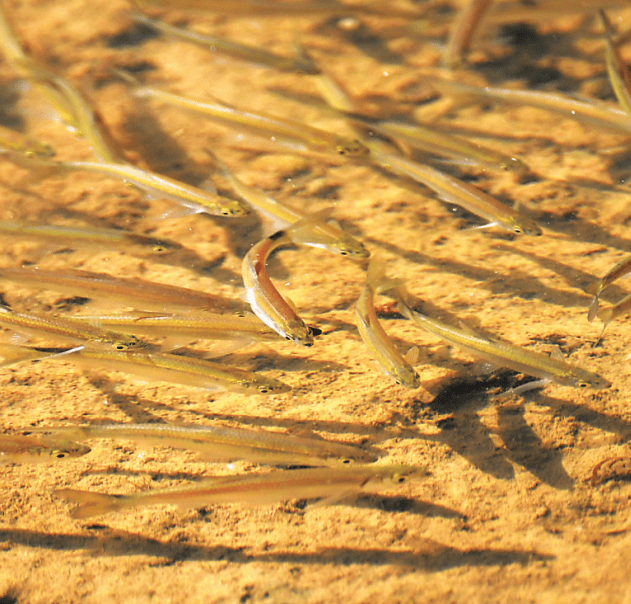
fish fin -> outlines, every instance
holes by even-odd
[[[613,319],[613,313],[612,308],[608,308],[601,310],[598,314],[598,318],[603,321],[603,325],[598,341],[599,342],[602,340],[604,332]]]
[[[600,288],[599,287],[600,282],[601,284],[601,280],[597,280],[587,285],[584,290],[586,293],[591,294],[598,296]]]
[[[198,186],[198,188],[213,194],[217,194],[217,188],[216,186],[212,181],[210,177],[202,181]]]
[[[321,498],[316,501],[308,503],[307,507],[310,509],[315,509],[326,506],[335,504],[347,499],[355,498],[357,494],[355,490],[345,490],[340,492]]]
[[[459,321],[459,325],[460,329],[468,335],[474,337],[490,341],[492,340],[489,337],[483,333],[475,329],[469,325],[464,323],[463,321]]]
[[[198,338],[193,337],[171,336],[167,336],[161,341],[160,347],[162,351],[170,352],[177,349],[184,347],[190,344],[198,341]]]
[[[390,140],[399,150],[405,157],[411,158],[414,154],[414,150],[412,146],[401,138],[396,137],[392,137]]]
[[[598,295],[594,295],[588,311],[587,319],[591,322],[598,315],[599,305],[599,299]]]
[[[288,305],[292,310],[295,314],[298,314],[298,308],[291,298],[287,296],[283,296],[284,299]]]
[[[420,357],[420,351],[417,345],[409,349],[403,358],[412,366],[416,365]]]
[[[179,218],[192,215],[203,213],[203,209],[201,207],[183,206],[178,206],[169,209],[159,215],[158,218],[159,220],[163,220],[175,218]]]
[[[464,230],[479,230],[491,228],[498,226],[498,222],[491,222],[486,224],[469,228]]]
[[[105,514],[121,509],[123,506],[122,501],[122,496],[104,494],[72,489],[56,489],[54,494],[66,500],[67,502],[80,504],[70,514],[72,518],[79,519],[83,519]]]
[[[235,352],[251,344],[253,340],[249,338],[240,338],[242,339],[224,340],[214,343],[203,350],[203,358],[214,358],[224,356]]]
[[[268,237],[281,230],[287,229],[291,224],[285,221],[265,216],[263,220],[262,233],[263,237]]]
[[[394,279],[386,278],[385,273],[385,263],[382,257],[378,255],[374,255],[368,265],[366,283],[375,293],[382,293],[394,290],[399,291],[403,285],[403,281],[399,279]]]
[[[110,67],[109,70],[127,84],[133,88],[140,88],[142,85],[141,81],[130,73],[129,71],[114,67]]]
[[[541,379],[539,380],[531,381],[515,388],[510,389],[504,393],[505,395],[516,394],[522,394],[531,390],[542,388],[546,385],[552,381],[548,379]]]
[[[306,244],[312,241],[313,237],[313,228],[318,225],[318,223],[326,222],[329,217],[334,210],[334,207],[328,207],[311,214],[309,214],[297,221],[290,226],[284,229],[288,236],[291,238],[292,242]]]
[[[565,360],[565,357],[559,346],[554,346],[551,351],[550,356],[552,359],[559,360]]]

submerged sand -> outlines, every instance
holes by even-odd
[[[282,249],[269,264],[270,273],[308,321],[325,331],[310,350],[289,343],[257,344],[230,355],[224,362],[276,376],[294,387],[292,393],[268,397],[204,391],[167,383],[143,383],[126,374],[82,369],[57,359],[1,369],[0,415],[4,432],[22,432],[32,427],[95,422],[184,422],[299,431],[381,450],[384,462],[428,466],[427,481],[340,505],[310,509],[297,501],[255,508],[224,504],[182,511],[170,506],[141,508],[84,521],[72,520],[69,505],[53,495],[55,488],[77,488],[116,493],[172,486],[201,476],[263,470],[240,462],[231,467],[201,463],[191,454],[164,448],[144,448],[129,442],[93,441],[88,456],[53,464],[3,466],[0,481],[0,603],[127,602],[469,602],[628,602],[631,484],[624,481],[631,422],[628,406],[630,325],[624,319],[613,324],[597,348],[600,322],[588,323],[586,285],[631,250],[631,224],[627,190],[613,191],[629,172],[628,140],[536,109],[485,103],[461,107],[438,123],[476,134],[484,144],[523,159],[536,176],[525,178],[501,170],[445,165],[504,201],[523,207],[545,229],[542,238],[517,237],[497,229],[471,230],[483,222],[416,185],[360,162],[261,150],[261,142],[162,104],[135,100],[108,68],[124,66],[155,85],[191,96],[212,96],[237,106],[284,115],[351,135],[350,127],[322,110],[314,84],[306,77],[258,69],[180,41],[153,36],[127,19],[125,2],[9,1],[2,5],[29,53],[85,90],[129,161],[198,185],[213,171],[205,147],[217,153],[242,179],[308,212],[331,206],[339,223],[381,257],[390,276],[401,278],[432,314],[457,324],[460,320],[519,345],[550,353],[557,345],[568,359],[609,379],[614,386],[597,392],[554,385],[519,396],[498,396],[525,378],[501,372],[489,375],[474,358],[444,345],[395,313],[388,297],[376,298],[383,324],[402,352],[418,345],[422,388],[408,391],[374,369],[354,325],[354,306],[365,281],[365,265],[318,249]],[[21,219],[62,224],[118,227],[180,241],[190,252],[188,258],[161,263],[121,250],[64,251],[8,239],[0,241],[1,267],[33,263],[55,269],[78,268],[202,289],[239,298],[242,289],[240,266],[245,252],[266,233],[259,220],[163,215],[172,206],[160,199],[147,200],[123,183],[81,172],[40,180],[8,163],[1,163],[2,220]],[[440,49],[447,27],[431,23],[426,36],[408,34],[396,19],[362,17],[358,22],[321,18],[237,19],[164,13],[170,23],[189,21],[201,29],[289,54],[297,37],[354,96],[426,120],[434,120],[447,103],[422,103],[425,79],[439,75]],[[552,19],[545,24],[486,31],[473,49],[470,66],[452,75],[461,82],[557,90],[614,101],[606,77],[600,39],[576,17]],[[2,122],[49,141],[60,159],[91,160],[90,148],[54,121],[37,95],[21,86],[5,62]],[[86,310],[56,292],[35,293],[3,281],[2,293],[14,308],[72,314]],[[620,300],[630,288],[624,281],[604,293],[603,305]],[[631,12],[625,10],[614,22],[621,32],[631,26]]]

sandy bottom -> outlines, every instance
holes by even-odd
[[[378,448],[385,462],[427,466],[428,480],[340,505],[310,509],[298,501],[253,508],[226,504],[182,511],[167,505],[135,509],[86,521],[72,520],[69,505],[53,495],[55,488],[79,488],[118,494],[176,485],[203,475],[265,470],[239,462],[233,467],[200,463],[192,454],[165,448],[142,448],[130,442],[94,441],[87,457],[51,464],[3,466],[0,478],[0,603],[133,602],[492,602],[626,602],[631,601],[628,462],[631,413],[628,408],[631,327],[624,320],[612,324],[598,348],[599,322],[587,323],[585,286],[631,250],[631,212],[627,190],[614,191],[631,167],[628,139],[531,108],[490,103],[463,106],[439,119],[447,129],[465,129],[486,145],[523,159],[536,176],[525,178],[499,170],[443,164],[509,204],[517,204],[544,227],[543,237],[518,237],[498,229],[472,230],[484,221],[452,205],[442,203],[428,190],[368,165],[335,157],[293,154],[160,103],[134,99],[108,67],[127,67],[155,86],[202,98],[210,95],[237,106],[293,117],[352,136],[349,126],[324,112],[310,78],[259,69],[182,42],[153,36],[127,19],[125,2],[16,0],[3,5],[21,40],[34,56],[85,90],[128,160],[197,185],[213,172],[205,148],[214,150],[242,179],[308,212],[334,205],[334,218],[386,262],[388,275],[402,279],[433,316],[466,324],[545,353],[559,347],[568,360],[607,377],[614,386],[601,391],[552,385],[517,397],[499,395],[525,378],[508,372],[490,374],[470,356],[447,346],[395,313],[388,297],[376,298],[384,326],[402,352],[417,345],[423,387],[407,391],[373,368],[355,327],[354,306],[365,281],[365,265],[321,250],[287,247],[268,264],[271,275],[308,321],[325,331],[310,350],[285,342],[254,345],[227,356],[225,362],[278,377],[293,387],[292,393],[266,397],[207,391],[165,383],[143,383],[126,374],[82,369],[58,359],[0,369],[0,416],[4,432],[88,422],[181,422],[316,432],[323,437]],[[33,263],[45,268],[79,268],[193,287],[239,298],[241,258],[267,232],[259,220],[162,215],[173,206],[161,199],[148,200],[121,182],[81,172],[41,179],[8,163],[1,163],[2,219],[114,227],[177,240],[188,252],[159,260],[124,249],[58,249],[4,237],[0,242],[2,267]],[[190,20],[200,29],[289,54],[297,38],[354,97],[432,122],[449,102],[420,103],[427,79],[436,76],[446,27],[431,22],[426,38],[409,35],[397,19],[369,18],[341,23],[331,18],[236,19],[173,14],[169,22]],[[453,76],[463,82],[558,90],[612,101],[598,37],[577,34],[580,18],[562,18],[540,27],[510,26],[498,37],[482,36],[470,57],[473,65]],[[60,159],[92,160],[89,147],[55,122],[35,92],[23,89],[9,64],[3,63],[2,121],[50,142]],[[93,311],[56,292],[36,292],[2,281],[4,297],[14,308],[72,314]],[[624,281],[604,293],[603,305],[619,301],[630,287]],[[622,32],[631,26],[629,10],[615,24]],[[111,303],[98,312],[123,310]]]

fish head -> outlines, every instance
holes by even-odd
[[[421,387],[421,382],[420,377],[416,371],[412,367],[403,365],[396,367],[396,372],[393,376],[397,384],[409,389],[415,389]]]
[[[47,451],[49,456],[52,460],[63,460],[63,459],[80,457],[91,451],[91,448],[80,443],[68,441],[69,442],[63,442],[57,443]]]
[[[353,238],[345,238],[339,240],[335,246],[332,249],[340,255],[358,259],[365,259],[370,257],[370,253],[366,247],[360,242]]]
[[[278,380],[272,378],[268,378],[263,382],[256,385],[256,392],[260,394],[278,394],[290,392],[292,389],[291,387]]]
[[[250,213],[249,209],[237,201],[233,200],[226,199],[222,201],[219,211],[221,215],[231,217],[241,217],[249,215]]]
[[[148,343],[132,335],[126,335],[123,337],[119,338],[114,341],[113,346],[114,350],[119,351],[131,351],[146,347]]]
[[[138,236],[133,234],[129,234],[126,239],[137,246],[140,252],[149,253],[153,255],[166,255],[166,254],[181,250],[183,246],[176,242],[165,239],[143,236]]]
[[[532,220],[521,215],[519,218],[512,218],[505,226],[511,231],[516,234],[522,234],[532,236],[542,236],[542,229]]]
[[[373,489],[376,490],[403,485],[409,483],[417,483],[426,478],[430,474],[425,467],[419,466],[393,465],[395,466],[386,466],[375,468],[375,474],[365,484],[363,488],[369,491]]]
[[[314,341],[313,337],[314,333],[311,328],[302,322],[302,320],[293,320],[288,322],[282,334],[285,339],[307,347],[313,346]]]
[[[574,387],[584,389],[590,388],[595,389],[604,389],[612,387],[612,383],[599,375],[591,372],[581,371],[572,376],[572,386]]]
[[[349,452],[347,451],[335,453],[333,452],[324,459],[328,464],[334,466],[344,465],[349,466],[355,464],[368,464],[378,460],[379,456],[372,452],[359,449]]]
[[[527,165],[520,159],[511,157],[508,161],[504,161],[500,162],[500,168],[503,170],[510,170],[518,172],[524,174],[530,171]]]
[[[342,156],[353,157],[367,157],[369,154],[369,150],[360,140],[352,140],[338,139],[335,146],[337,153]]]

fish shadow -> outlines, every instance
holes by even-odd
[[[365,548],[327,547],[311,552],[300,553],[279,551],[260,554],[247,554],[244,548],[217,545],[209,546],[171,541],[166,542],[121,530],[114,530],[99,524],[93,524],[86,527],[94,534],[82,535],[43,532],[21,529],[0,529],[0,541],[28,547],[60,551],[70,551],[83,550],[90,555],[99,557],[124,556],[148,556],[166,560],[159,565],[168,565],[182,561],[223,561],[241,564],[256,562],[271,563],[290,563],[306,565],[325,565],[334,564],[344,566],[366,565],[375,567],[392,565],[433,572],[437,572],[451,568],[478,566],[506,566],[512,564],[528,565],[534,562],[552,561],[556,557],[529,550],[493,549],[461,549],[426,540],[425,547],[398,551],[379,548]]]

